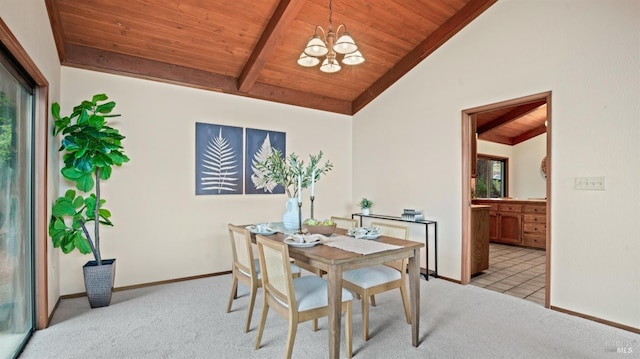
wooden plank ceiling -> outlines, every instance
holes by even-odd
[[[544,133],[546,133],[547,109],[547,105],[546,100],[538,100],[532,102],[519,104],[496,110],[481,112],[476,114],[476,131],[479,139],[513,146]]]
[[[341,72],[330,74],[320,72],[318,66],[311,68],[300,67],[296,62],[317,24],[327,29],[329,22],[329,0],[45,0],[60,60],[63,65],[171,83],[349,115],[356,113],[498,0],[334,0],[332,4],[332,22],[335,28],[344,22],[366,60],[363,64],[355,66],[343,65]]]

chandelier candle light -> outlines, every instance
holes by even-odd
[[[299,221],[299,233],[302,234],[302,219],[301,221],[302,215],[302,209],[301,211],[302,205],[301,199],[302,185],[302,179],[301,181],[302,176],[298,174],[298,201],[299,213],[298,217]]]
[[[365,60],[354,41],[347,31],[345,24],[340,24],[334,34],[332,20],[332,0],[329,0],[329,25],[326,33],[320,25],[315,26],[314,34],[307,44],[303,52],[297,61],[300,66],[307,67],[312,67],[320,63],[320,58],[327,55],[320,67],[321,71],[327,73],[334,73],[340,71],[341,67],[336,58],[338,53],[345,56],[342,59],[342,63],[348,65],[357,65],[363,63]],[[342,29],[342,35],[335,41],[337,35],[339,35]]]
[[[310,198],[311,206],[310,212],[311,216],[310,218],[314,219],[314,195],[315,175],[315,167],[312,171],[311,180],[311,194]]]

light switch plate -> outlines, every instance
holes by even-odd
[[[605,177],[575,177],[575,190],[600,190],[605,191]]]

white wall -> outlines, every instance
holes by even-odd
[[[552,90],[551,233],[551,305],[638,328],[640,324],[640,244],[638,237],[640,210],[640,191],[637,180],[640,175],[637,141],[640,136],[640,112],[638,72],[640,68],[640,2],[632,0],[501,0],[356,115],[353,129],[354,199],[365,195],[377,202],[377,212],[392,214],[407,206],[423,207],[428,217],[439,220],[439,254],[441,275],[460,280],[461,226],[461,110]],[[607,191],[575,191],[573,183],[576,176],[606,176]]]
[[[104,258],[117,258],[115,287],[120,287],[231,270],[231,255],[226,223],[245,224],[263,221],[281,221],[287,195],[227,195],[195,196],[195,122],[201,122],[286,132],[287,153],[295,152],[308,164],[308,155],[323,150],[325,159],[333,161],[334,168],[315,185],[315,217],[321,218],[352,213],[351,200],[351,118],[347,116],[149,81],[62,67],[62,114],[68,114],[76,104],[94,94],[104,92],[116,103],[115,113],[123,114],[112,122],[126,138],[122,144],[131,161],[120,168],[115,168],[112,177],[101,186],[115,226],[102,231],[102,250]],[[74,254],[61,257],[61,294],[84,292],[81,267],[91,257]],[[304,194],[303,217],[310,215],[307,189]]]
[[[0,11],[0,16],[15,37],[39,70],[49,83],[49,91],[48,98],[49,104],[54,102],[59,100],[60,74],[60,66],[44,1],[28,0],[1,0]],[[58,272],[52,269],[48,269],[48,316],[55,306],[60,295]],[[44,143],[49,132],[49,126],[46,119],[38,118],[36,125],[36,134],[38,143]],[[48,203],[55,197],[57,189],[57,181],[54,179],[45,184],[49,198]],[[49,245],[47,249],[47,263],[57,267],[58,259],[57,251],[52,250]],[[38,224],[46,226],[47,218],[37,219],[45,222]],[[50,144],[49,149],[56,150],[55,146]],[[54,173],[58,171],[54,165],[52,169]],[[48,106],[48,104],[37,104],[44,106]],[[45,263],[38,263],[39,266]]]
[[[508,174],[509,178],[509,196],[516,199],[542,198],[546,198],[546,182],[545,178],[540,170],[540,165],[543,158],[546,154],[546,134],[542,134],[522,143],[512,146],[491,142],[481,140],[477,141],[477,150],[479,154],[485,154],[509,158]]]
[[[525,199],[532,198],[546,198],[546,179],[540,168],[541,163],[546,154],[546,134],[542,134],[519,144],[513,147],[513,159],[510,163],[510,170],[512,174],[510,177],[511,196],[515,198]]]

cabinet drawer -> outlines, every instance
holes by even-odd
[[[546,232],[546,225],[542,223],[525,223],[523,226],[523,232],[526,233],[530,233],[545,234]]]
[[[526,246],[545,249],[546,247],[546,238],[544,235],[526,234],[523,237],[523,245]]]
[[[522,208],[522,205],[516,204],[500,204],[500,211],[505,212],[521,212]]]
[[[523,217],[523,221],[526,223],[542,223],[542,224],[546,223],[546,216],[544,215],[530,214],[525,214]]]
[[[547,214],[546,213],[546,205],[524,205],[524,213]]]

